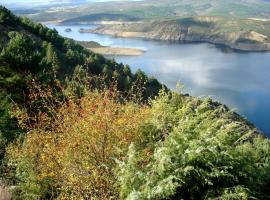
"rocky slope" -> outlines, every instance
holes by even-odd
[[[236,50],[249,51],[266,51],[270,50],[270,21],[263,21],[248,19],[223,18],[213,17],[196,17],[194,18],[183,18],[178,20],[174,20],[154,22],[144,22],[128,24],[110,25],[103,25],[94,30],[80,30],[84,32],[92,32],[102,34],[107,34],[120,37],[138,37],[157,40],[175,41],[184,42],[207,42],[220,45],[224,45]]]

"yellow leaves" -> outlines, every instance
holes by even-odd
[[[43,161],[45,161],[45,155],[41,155],[42,162]]]
[[[130,143],[136,139],[139,126],[148,118],[148,107],[140,107],[132,103],[123,104],[116,101],[116,95],[106,91],[99,93],[94,91],[81,98],[79,102],[74,102],[70,100],[57,110],[55,118],[62,120],[50,121],[46,123],[53,123],[45,126],[43,124],[27,134],[24,144],[11,153],[19,155],[14,159],[21,163],[27,157],[27,162],[31,162],[32,169],[35,173],[33,178],[44,184],[49,177],[54,186],[60,188],[60,199],[82,199],[117,199],[117,193],[113,185],[115,178],[113,169],[116,164],[114,159],[120,159],[125,153]],[[43,116],[40,114],[37,120],[41,120]],[[46,127],[55,127],[51,130]],[[15,145],[11,147],[15,150]]]

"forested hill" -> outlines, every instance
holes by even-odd
[[[17,122],[13,120],[9,113],[11,102],[27,106],[27,101],[26,96],[29,90],[29,84],[34,81],[41,85],[55,87],[59,83],[66,88],[70,88],[76,95],[81,96],[88,78],[96,75],[100,75],[104,77],[104,81],[107,85],[112,81],[116,83],[119,91],[124,94],[128,91],[138,82],[142,82],[144,90],[142,96],[146,99],[151,96],[157,95],[162,86],[155,78],[149,78],[140,70],[133,75],[129,67],[117,63],[113,60],[109,60],[100,55],[95,54],[75,43],[73,40],[61,37],[56,30],[49,29],[41,24],[35,23],[26,18],[21,18],[14,15],[7,9],[1,6],[0,9],[0,122],[0,133],[8,140],[13,138],[17,133]],[[56,94],[60,99],[60,94]],[[60,91],[54,90],[56,93]]]
[[[86,70],[88,74],[101,74],[110,78],[114,75],[119,78],[118,82],[119,89],[122,91],[126,90],[137,78],[143,79],[146,84],[146,89],[148,93],[144,95],[147,97],[157,93],[161,86],[155,79],[149,78],[139,70],[136,74],[132,74],[129,66],[125,66],[117,63],[113,60],[106,59],[100,55],[95,54],[75,43],[73,40],[61,37],[56,30],[49,29],[41,24],[35,23],[26,18],[20,18],[15,16],[8,10],[3,7],[0,7],[0,25],[1,63],[8,63],[14,72],[33,74],[40,78],[48,79],[52,77],[64,80],[64,78],[72,76],[76,66],[80,65]],[[50,80],[42,80],[46,82]]]

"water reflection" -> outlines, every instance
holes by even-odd
[[[209,44],[180,44],[161,42],[149,41],[138,39],[117,38],[108,36],[93,34],[81,34],[77,31],[81,28],[89,28],[89,26],[84,26],[80,25],[71,27],[61,26],[56,27],[60,34],[77,40],[86,41],[96,41],[104,45],[139,48],[147,51],[145,54],[137,57],[115,57],[116,60],[130,65],[133,71],[140,68],[150,75],[154,76],[171,88],[174,88],[179,81],[185,85],[185,92],[198,96],[209,96],[228,105],[246,117],[264,131],[270,135],[270,81],[269,77],[270,71],[270,53],[238,53],[229,51],[226,53]],[[65,32],[65,28],[72,28],[72,32]]]

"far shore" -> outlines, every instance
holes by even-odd
[[[117,47],[103,46],[98,43],[94,41],[75,41],[79,44],[92,51],[92,52],[104,55],[113,56],[139,56],[145,53],[145,51],[140,49],[132,48]],[[62,24],[58,22],[60,21],[52,21],[48,22],[42,22],[45,24],[52,24],[56,25],[57,24]]]
[[[81,21],[77,22],[77,21],[66,22],[62,20],[54,20],[50,21],[44,21],[41,23],[46,24],[63,25],[67,25],[65,26],[72,25],[117,25],[126,24],[143,23],[143,21],[116,21],[106,20],[90,21]]]

